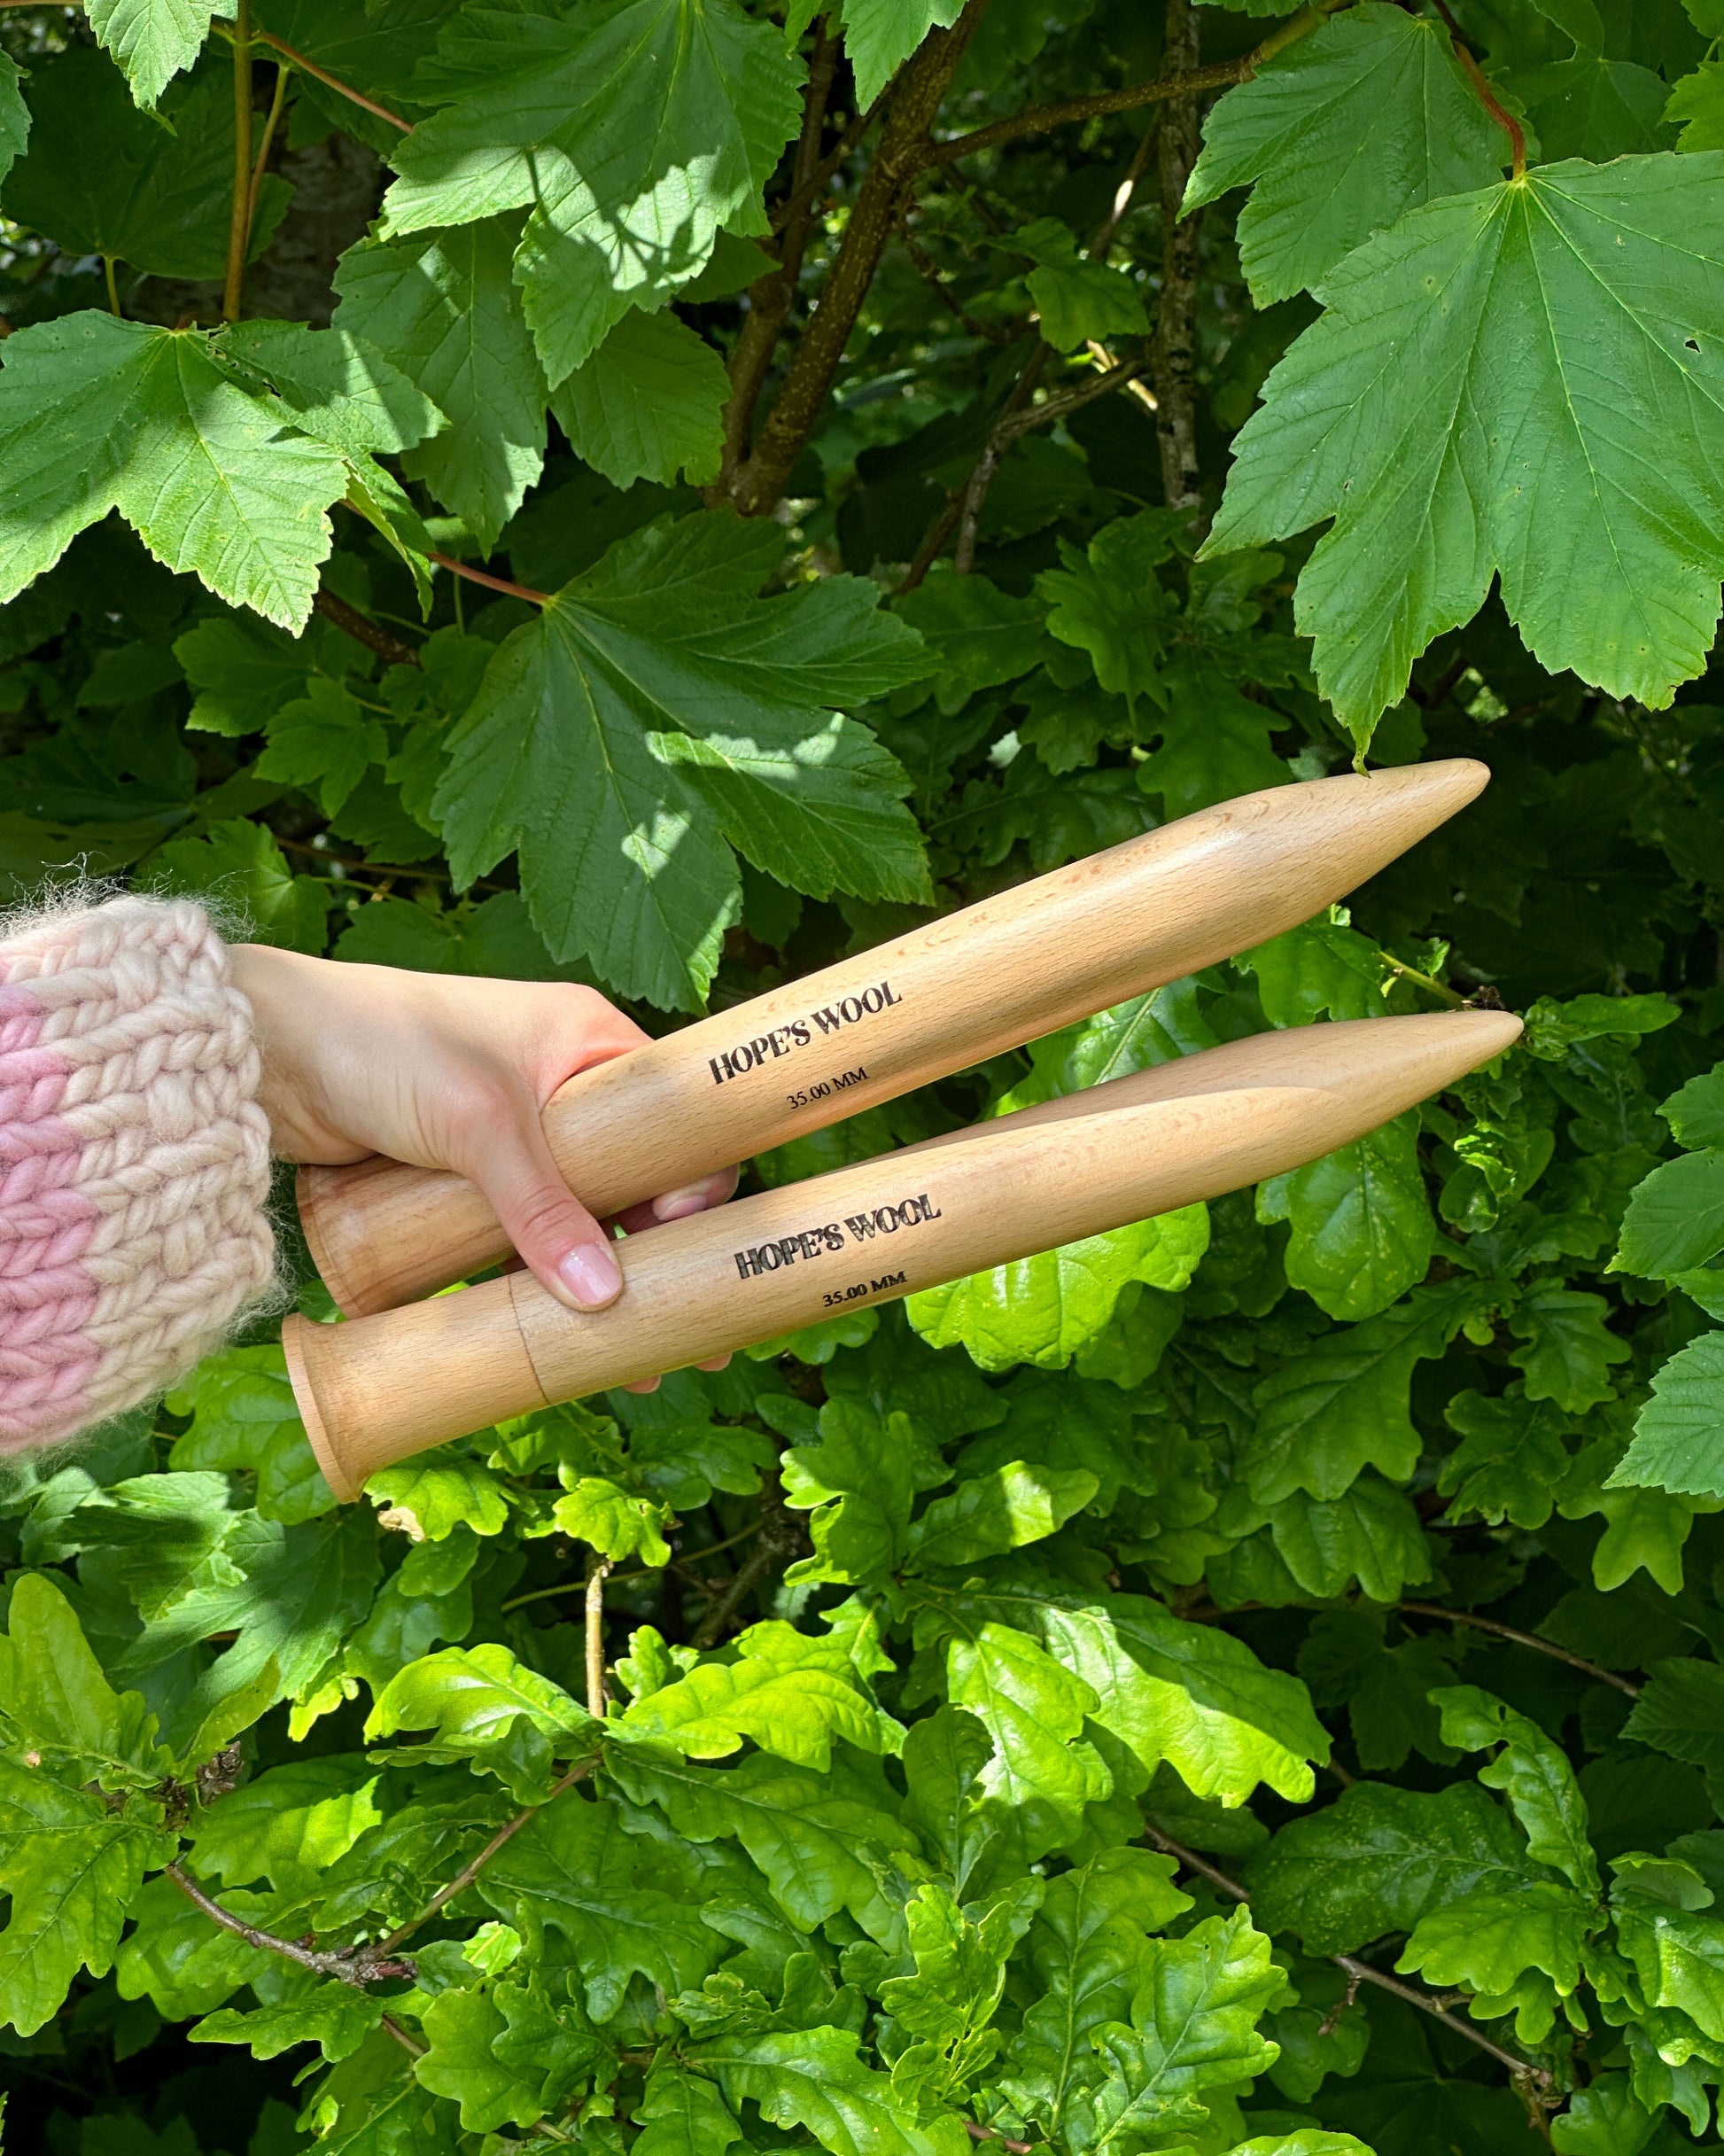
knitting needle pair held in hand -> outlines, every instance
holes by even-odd
[[[376,1156],[463,1176],[484,1195],[522,1264],[567,1309],[593,1312],[614,1302],[624,1288],[610,1235],[571,1189],[552,1158],[540,1117],[547,1102],[575,1074],[646,1045],[648,1036],[594,990],[581,985],[452,977],[326,961],[256,945],[231,949],[232,978],[254,1011],[263,1076],[259,1094],[277,1157],[332,1168]],[[626,1208],[619,1223],[631,1234],[687,1217],[727,1200],[737,1182],[732,1167]]]

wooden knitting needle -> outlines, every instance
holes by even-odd
[[[1484,764],[1458,759],[1293,785],[1242,797],[1038,878],[571,1078],[547,1103],[543,1120],[553,1156],[573,1189],[602,1218],[1248,948],[1302,922],[1371,876],[1475,797],[1489,777]],[[375,1157],[347,1167],[301,1169],[298,1202],[310,1251],[338,1305],[351,1316],[396,1307],[500,1261],[509,1245],[485,1198],[466,1179]]]
[[[282,1334],[294,1390],[317,1459],[336,1494],[352,1500],[375,1470],[426,1447],[502,1420],[771,1338],[853,1306],[886,1301],[1248,1185],[1328,1152],[1383,1123],[1504,1050],[1520,1032],[1519,1021],[1503,1013],[1463,1012],[1335,1024],[1257,1036],[624,1240],[617,1249],[626,1288],[619,1302],[595,1314],[572,1314],[524,1272],[394,1312],[329,1327],[291,1317]]]

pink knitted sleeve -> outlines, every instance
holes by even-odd
[[[268,1125],[254,1097],[260,1075],[249,1004],[229,983],[226,950],[196,903],[126,896],[101,905],[0,921],[0,1452],[59,1440],[150,1397],[218,1343],[238,1312],[271,1285],[274,1246],[263,1209],[269,1185]]]

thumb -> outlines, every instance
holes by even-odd
[[[518,1255],[541,1284],[565,1306],[579,1311],[596,1311],[614,1302],[624,1284],[609,1234],[564,1183],[551,1156],[535,1112],[526,1124],[491,1130],[485,1160],[466,1171],[487,1199]]]

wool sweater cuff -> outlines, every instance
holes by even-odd
[[[229,982],[227,951],[198,904],[128,895],[101,905],[0,919],[0,1452],[57,1442],[152,1397],[219,1343],[236,1317],[272,1286],[274,1246],[264,1210],[270,1183],[268,1125],[256,1101],[260,1070],[249,1003]]]

